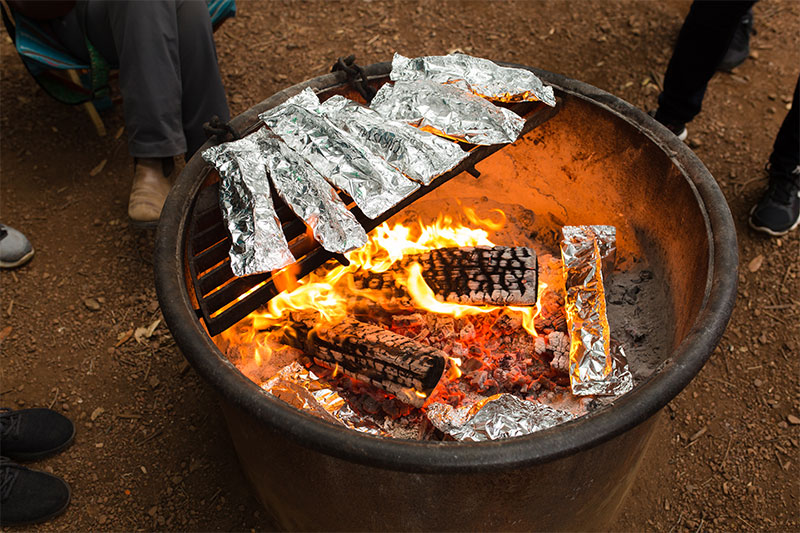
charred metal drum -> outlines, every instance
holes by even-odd
[[[187,235],[200,191],[207,185],[208,167],[198,154],[188,163],[167,200],[157,235],[155,262],[158,295],[165,318],[184,356],[218,394],[242,467],[261,500],[280,526],[292,530],[601,530],[613,520],[633,482],[654,430],[656,415],[699,372],[721,336],[733,309],[737,279],[737,244],[733,222],[724,197],[707,169],[682,142],[644,113],[612,95],[581,82],[536,69],[529,69],[554,88],[562,109],[554,117],[475,166],[480,176],[463,173],[417,202],[436,203],[437,199],[457,198],[466,203],[481,197],[525,206],[536,218],[524,222],[532,233],[545,238],[566,224],[607,224],[617,226],[619,251],[646,260],[664,292],[663,317],[667,345],[654,373],[617,401],[579,419],[526,436],[491,442],[417,442],[372,437],[314,418],[268,395],[238,371],[217,348],[200,318],[187,259]],[[332,94],[354,95],[341,71],[298,84],[261,102],[231,122],[238,131],[252,131],[260,114],[309,86],[323,98]],[[389,62],[365,68],[370,83],[378,86],[388,80]]]

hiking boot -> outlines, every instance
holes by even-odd
[[[774,236],[781,236],[797,228],[800,223],[800,165],[791,172],[781,171],[769,167],[769,182],[767,190],[757,204],[752,208],[749,218],[749,224],[753,229]]]
[[[68,484],[60,478],[44,472],[32,470],[14,463],[5,457],[0,457],[0,526],[8,526],[32,524],[48,520],[62,513],[68,506],[70,499],[70,489]]]
[[[718,66],[716,70],[730,72],[745,61],[750,53],[749,43],[751,34],[756,34],[753,25],[753,14],[751,8],[742,18],[736,29],[730,45],[725,55]]]
[[[171,181],[170,176],[174,168],[173,158],[137,158],[135,163],[133,183],[129,199],[128,214],[134,226],[142,228],[156,228],[163,205],[171,188]]]
[[[0,224],[0,267],[5,268],[16,268],[26,263],[33,257],[34,253],[33,247],[27,238],[19,231],[6,225]]]
[[[669,121],[662,116],[656,110],[652,110],[647,113],[663,125],[674,134],[677,136],[680,141],[685,141],[688,136],[688,131],[685,125],[685,123]]]
[[[69,419],[51,409],[39,408],[25,409],[16,411],[6,408],[0,408],[0,452],[4,456],[22,461],[36,460],[58,452],[64,449],[72,443],[75,433],[75,427]]]

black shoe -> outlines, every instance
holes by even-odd
[[[680,141],[685,141],[688,136],[688,131],[684,123],[678,122],[674,122],[664,119],[656,110],[652,110],[647,113],[663,125],[674,134],[677,136]]]
[[[72,443],[75,433],[75,427],[69,419],[58,413],[49,409],[41,408],[25,409],[16,411],[6,408],[0,408],[0,452],[4,456],[23,461],[36,460],[63,450]]]
[[[70,499],[70,489],[68,484],[60,478],[44,472],[34,471],[14,463],[5,457],[0,457],[0,526],[7,526],[31,524],[48,520],[62,513],[68,506]]]
[[[800,166],[792,172],[779,171],[771,168],[769,170],[769,182],[767,190],[757,204],[750,212],[749,223],[753,229],[774,236],[781,236],[797,228],[800,223]]]
[[[753,14],[751,9],[742,17],[724,57],[718,66],[717,70],[729,72],[744,62],[750,54],[750,50],[749,43],[751,34],[756,34],[753,25]]]

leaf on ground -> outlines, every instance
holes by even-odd
[[[146,337],[149,338],[151,337],[161,321],[160,317],[159,319],[154,320],[147,329]]]
[[[0,342],[3,342],[11,333],[13,329],[12,326],[8,326],[0,330]]]
[[[137,343],[142,344],[147,337],[146,332],[147,334],[147,328],[143,327],[139,327],[137,328],[136,328],[133,334],[134,338]]]
[[[759,270],[762,265],[764,258],[762,254],[759,254],[750,261],[748,265],[748,270],[753,273]]]
[[[100,173],[104,168],[107,162],[107,159],[103,159],[101,162],[90,171],[89,175],[93,177]]]

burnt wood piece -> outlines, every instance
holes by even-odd
[[[472,305],[511,305],[528,306],[535,305],[537,300],[538,268],[535,251],[525,247],[479,247],[442,248],[419,254],[408,255],[389,270],[381,273],[357,272],[354,276],[354,284],[357,289],[371,289],[389,293],[394,297],[400,288],[394,279],[413,262],[420,263],[423,277],[440,301]]]
[[[372,384],[394,395],[401,401],[420,408],[441,379],[446,363],[446,354],[440,350],[380,327],[349,318],[337,323],[313,326],[308,320],[297,321],[293,324],[294,332],[284,331],[284,343],[302,350],[320,364],[333,368],[337,366],[345,374],[355,379]]]
[[[196,196],[190,215],[187,248],[188,277],[191,281],[197,306],[197,314],[203,321],[210,335],[217,335],[263,305],[280,292],[270,272],[237,278],[232,272],[228,255],[232,243],[219,206],[218,177],[212,165],[208,165],[198,177],[206,183]],[[305,224],[274,194],[273,200],[291,251],[297,259],[297,279],[302,278],[329,260],[342,258],[323,249],[306,231]],[[368,219],[345,193],[338,194],[368,233],[373,229],[421,197],[453,178],[465,172],[478,176],[475,165],[506,145],[473,146],[462,145],[471,153],[452,170],[440,176],[427,186],[422,186],[415,192],[376,219]],[[526,122],[520,134],[520,138],[557,114],[562,101],[557,97],[557,106],[552,108],[540,102],[528,102],[508,105],[509,108],[525,118]],[[250,134],[260,126],[258,122],[242,133]]]

